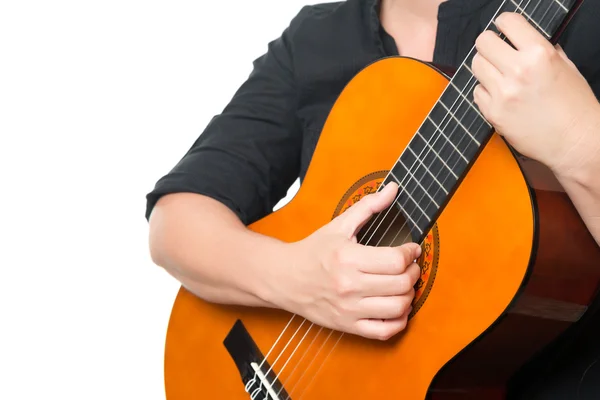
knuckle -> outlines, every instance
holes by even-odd
[[[488,41],[493,38],[496,34],[493,31],[489,30],[485,30],[480,34],[476,40],[476,45],[479,46],[483,45]]]
[[[408,309],[410,306],[414,298],[414,290],[412,287],[407,293],[404,297],[403,295],[399,304],[400,313],[399,316],[403,315]]]
[[[344,297],[354,293],[355,291],[355,284],[351,278],[343,274],[340,274],[335,277],[334,282],[334,290],[337,295]],[[343,310],[343,304],[339,306]]]
[[[496,20],[504,24],[512,24],[525,19],[518,13],[514,12],[510,12],[504,11]]]
[[[519,86],[516,82],[512,82],[502,86],[500,93],[502,101],[506,103],[515,101],[519,96],[520,90]],[[498,112],[497,108],[492,109],[492,113],[496,118]]]
[[[410,250],[404,246],[401,246],[395,249],[395,260],[400,263],[401,267],[402,266],[403,270],[407,268],[406,267],[409,261],[410,255]]]
[[[531,47],[530,54],[531,54],[529,66],[534,67],[538,65],[542,65],[551,62],[558,54],[555,49],[550,46],[539,44]]]
[[[404,275],[400,276],[399,289],[400,294],[407,294],[412,290],[414,285],[416,281],[413,277],[408,274],[402,274]]]
[[[390,264],[391,272],[395,274],[400,274],[404,272],[405,268],[405,266],[403,260],[397,257],[395,257],[390,260]]]
[[[395,309],[396,314],[395,314],[394,318],[398,318],[402,316],[405,313],[409,306],[412,300],[406,296],[400,296],[400,297],[397,302]]]
[[[333,266],[337,269],[339,267],[346,265],[348,258],[346,254],[346,251],[344,247],[340,247],[342,248],[338,248],[334,249],[331,255],[331,258]]]

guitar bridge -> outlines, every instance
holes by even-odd
[[[235,363],[240,375],[245,390],[249,395],[251,400],[292,400],[286,391],[269,364],[246,329],[241,320],[237,320],[223,342],[224,345]]]

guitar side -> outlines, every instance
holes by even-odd
[[[530,188],[536,211],[536,236],[534,256],[527,280],[509,310],[484,336],[465,349],[438,374],[432,392],[431,400],[473,399],[486,398],[491,400],[502,399],[513,390],[519,391],[528,385],[527,373],[535,374],[537,369],[545,367],[542,363],[530,365],[529,361],[543,355],[543,350],[552,345],[569,345],[560,342],[561,336],[580,323],[587,323],[584,317],[588,309],[598,307],[596,300],[600,282],[600,248],[588,230],[565,191],[549,168],[534,160],[515,154]],[[579,329],[586,327],[580,324]]]

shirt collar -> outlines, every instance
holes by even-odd
[[[440,4],[438,18],[439,21],[457,18],[465,18],[463,19],[475,18],[479,19],[481,26],[481,30],[483,30],[502,2],[502,0],[448,0]],[[363,3],[364,9],[364,14],[368,17],[369,28],[377,46],[383,56],[397,55],[397,50],[390,36],[386,33],[381,24],[380,13],[381,0],[354,0]]]

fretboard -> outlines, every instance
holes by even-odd
[[[477,83],[470,67],[476,51],[474,47],[452,78],[449,84],[386,178],[382,187],[393,180],[400,186],[397,205],[402,210],[415,242],[421,242],[476,158],[493,133],[493,127],[482,115],[473,100],[473,90]],[[554,35],[577,0],[506,0],[493,18],[506,11],[520,13],[544,36],[549,40]],[[499,32],[492,22],[487,29]],[[499,36],[506,41],[504,35]]]

